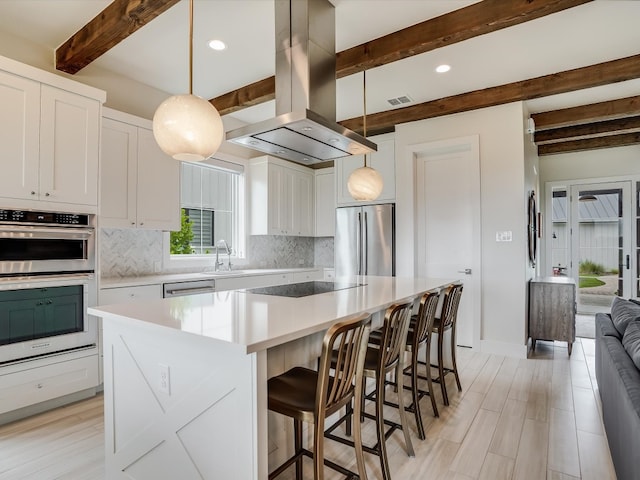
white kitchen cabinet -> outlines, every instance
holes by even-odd
[[[249,288],[263,287],[316,280],[322,280],[324,275],[323,269],[317,268],[308,270],[295,272],[251,275],[245,275],[234,277],[216,278],[216,291],[222,291]]]
[[[35,367],[0,375],[0,414],[43,402],[49,400],[85,390],[94,388],[98,386],[98,373],[99,363],[98,356],[94,349],[91,354],[85,354],[79,358],[70,358],[71,356],[61,355],[51,360],[49,364]]]
[[[0,150],[2,158],[9,161],[3,161],[3,173],[0,177],[0,193],[3,197],[14,198],[32,198],[31,191],[36,195],[38,191],[40,108],[40,83],[8,73],[0,71],[0,103],[3,107],[0,111]]]
[[[291,214],[294,235],[309,237],[314,236],[315,222],[314,176],[312,172],[298,172],[296,171],[293,176],[293,183],[292,204],[293,208]]]
[[[323,271],[323,279],[326,281],[333,281],[335,278],[335,269],[331,268],[325,268]]]
[[[154,284],[150,285],[145,285],[125,287],[103,288],[99,290],[99,304],[104,305],[122,303],[130,303],[145,299],[159,299],[163,297],[163,289],[162,284]]]
[[[77,94],[72,91],[77,82],[71,82],[70,88],[61,88],[0,70],[0,155],[7,160],[0,182],[0,196],[7,200],[4,205],[22,208],[63,209],[67,205],[83,206],[91,208],[74,208],[75,211],[95,212],[97,208],[98,192],[99,133],[101,103],[105,98],[97,94],[98,90],[90,89],[90,93],[97,93],[94,97]],[[14,67],[38,75],[39,70],[18,64]],[[0,58],[1,69],[8,59]],[[41,76],[47,77],[46,71]]]
[[[315,270],[300,272],[294,272],[292,275],[292,283],[308,282],[313,281],[320,281],[324,279],[324,272],[320,269]]]
[[[370,155],[367,165],[375,169],[381,174],[384,183],[382,193],[374,202],[395,202],[395,138],[394,134],[385,134],[369,138],[378,145],[378,151]],[[352,156],[339,159],[335,161],[335,165],[337,202],[337,206],[361,204],[363,202],[354,200],[351,196],[348,190],[347,184],[350,174],[356,169],[364,165],[363,156]]]
[[[78,95],[46,85],[41,86],[41,105],[39,198],[64,203],[83,205],[98,205],[98,176],[100,135],[100,103],[96,100]]]
[[[105,108],[102,129],[102,158],[100,170],[100,179],[101,191],[100,226],[119,228],[142,228],[160,230],[178,230],[180,226],[180,163],[162,152],[155,141],[150,121]]]
[[[250,164],[251,206],[251,235],[270,235],[313,236],[314,226],[314,177],[311,169],[278,159],[266,156],[253,159]]]
[[[333,237],[335,234],[335,211],[336,207],[335,178],[334,168],[326,168],[315,171],[315,237]]]
[[[249,288],[265,287],[270,286],[291,283],[293,277],[291,273],[280,273],[276,274],[254,275],[245,276],[229,277],[216,279],[216,292]]]

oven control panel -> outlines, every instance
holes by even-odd
[[[31,223],[57,225],[89,225],[89,220],[88,215],[67,213],[51,212],[44,212],[24,210],[12,210],[0,209],[0,222],[23,223]]]

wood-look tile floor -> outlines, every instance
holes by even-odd
[[[387,442],[393,479],[510,480],[568,480],[579,479],[616,480],[602,424],[594,367],[594,340],[580,339],[574,344],[572,357],[568,358],[565,343],[538,342],[537,350],[529,359],[521,360],[458,349],[458,361],[463,391],[458,393],[454,383],[448,382],[451,406],[440,406],[440,418],[433,418],[429,399],[420,402],[428,438],[423,441],[417,439],[412,415],[410,421],[416,458],[406,457],[402,432],[395,432]],[[0,480],[104,479],[103,400],[97,397],[0,427]],[[352,449],[328,440],[325,443],[327,456],[355,469]],[[377,457],[365,453],[369,479],[380,479],[381,473]],[[373,422],[367,421],[363,426],[364,441],[374,439]],[[313,478],[310,461],[305,459],[305,478]],[[327,470],[326,479],[342,478]],[[286,473],[281,478],[293,478]]]

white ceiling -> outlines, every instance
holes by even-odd
[[[367,72],[367,113],[392,109],[386,99],[408,94],[417,103],[633,55],[640,53],[640,1],[599,0],[584,5],[377,68]],[[275,74],[274,17],[272,0],[195,0],[194,41],[194,93],[208,99]],[[172,94],[186,92],[188,88],[188,2],[184,0],[123,41],[93,63],[98,67],[108,69]],[[461,0],[331,0],[336,7],[336,47],[339,51],[476,2]],[[0,29],[54,49],[108,5],[111,0],[0,0]],[[528,102],[532,113],[640,94],[640,79],[581,92],[546,97]],[[362,73],[340,79],[337,83],[337,121],[362,115]],[[233,114],[239,120],[253,122],[274,116],[274,101]],[[227,50],[220,52],[211,51],[205,44],[212,38],[220,38],[228,44]],[[442,63],[453,66],[448,74],[436,74],[433,68]]]

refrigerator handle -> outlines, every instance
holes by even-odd
[[[357,253],[356,251],[358,261],[357,274],[360,275],[362,274],[362,213],[358,212],[357,238]]]
[[[364,263],[363,267],[364,275],[368,275],[368,219],[367,212],[364,212],[364,220],[363,237],[363,241],[362,246],[364,253]]]

